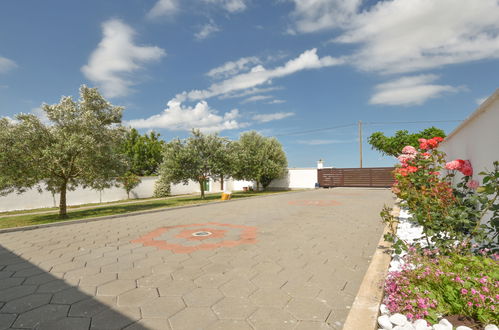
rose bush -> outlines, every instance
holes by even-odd
[[[437,149],[439,143],[444,140],[438,136],[431,139],[419,139],[419,148],[408,146],[404,147],[398,159],[401,163],[396,168],[394,173],[396,181],[392,188],[393,192],[402,199],[412,216],[412,220],[423,228],[423,236],[416,246],[420,248],[424,246],[439,248],[442,253],[451,252],[457,243],[463,243],[470,247],[473,242],[492,249],[498,249],[499,221],[499,163],[495,161],[493,171],[479,173],[483,176],[481,188],[478,181],[472,179],[473,169],[470,161],[458,159],[446,162],[444,153]],[[396,242],[396,248],[404,247],[404,242],[397,240],[394,231],[385,238]],[[393,221],[385,209],[381,216],[387,222]],[[483,221],[485,217],[490,217],[487,221]]]

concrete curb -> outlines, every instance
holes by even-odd
[[[344,325],[343,330],[373,330],[378,328],[377,323],[377,318],[379,314],[379,309],[383,296],[383,289],[381,285],[388,272],[388,267],[392,256],[388,253],[391,243],[384,240],[384,236],[388,231],[388,226],[385,226],[384,230],[370,264],[358,291],[353,304]],[[398,218],[400,211],[399,205],[395,204],[393,208],[392,215]]]
[[[247,197],[222,201],[218,201],[196,204],[172,207],[165,207],[149,210],[125,213],[100,217],[71,220],[50,223],[37,225],[17,227],[0,229],[0,234],[13,232],[33,230],[36,229],[53,227],[97,221],[101,220],[105,220],[123,217],[127,217],[162,212],[166,212],[181,209],[199,207],[209,205],[241,201],[249,199],[255,199],[275,196],[283,194],[289,194],[302,192],[313,191],[315,189],[290,191],[266,195]]]

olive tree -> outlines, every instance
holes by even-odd
[[[219,179],[226,169],[226,162],[228,162],[227,148],[228,140],[215,134],[204,134],[198,130],[192,130],[192,136],[185,140],[176,139],[171,141],[165,145],[163,153],[163,162],[160,167],[160,175],[167,179],[170,183],[182,183],[187,184],[190,179],[200,184],[201,198],[205,199],[205,184],[210,178],[215,179]]]
[[[281,177],[287,172],[287,158],[280,142],[275,138],[269,137],[265,137],[254,131],[242,133],[240,139],[234,143],[233,149],[235,154],[233,166],[233,177],[237,179],[255,181],[258,189],[261,184],[264,189],[274,180]]]
[[[67,217],[66,196],[68,190],[73,190],[78,186],[101,189],[115,183],[115,178],[123,174],[126,168],[125,159],[119,151],[125,135],[125,129],[120,126],[123,108],[114,106],[104,99],[95,88],[89,88],[84,85],[80,88],[80,97],[77,102],[70,97],[62,97],[58,104],[42,106],[50,123],[45,125],[39,118],[31,114],[19,114],[14,121],[4,118],[0,119],[0,194],[6,194],[16,191],[18,194],[35,187],[40,191],[44,188],[49,191],[60,194],[59,211],[60,217]]]

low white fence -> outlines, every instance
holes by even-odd
[[[59,194],[52,195],[49,191],[42,191],[40,194],[35,188],[22,194],[12,193],[8,195],[0,197],[0,212],[27,209],[57,207],[59,202]],[[120,187],[112,187],[101,191],[86,188],[86,189],[78,187],[76,190],[67,192],[67,201],[68,205],[77,205],[93,203],[109,202],[127,199],[127,195],[124,189]],[[288,189],[309,188],[314,188],[317,177],[317,170],[315,169],[289,169],[287,175],[283,178],[273,181],[270,186],[272,188]],[[130,198],[148,198],[153,196],[154,187],[157,177],[142,177],[141,182],[130,194]],[[178,195],[200,193],[200,188],[197,182],[190,181],[187,185],[180,184],[172,185],[171,190],[171,195]],[[226,180],[225,184],[226,190],[237,191],[241,191],[245,187],[255,187],[254,183],[247,181]],[[208,192],[221,192],[220,182],[211,180],[209,186]]]

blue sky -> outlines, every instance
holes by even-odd
[[[97,87],[113,104],[125,106],[124,121],[142,132],[156,130],[166,140],[176,137],[186,137],[192,127],[235,139],[242,131],[255,130],[269,136],[277,136],[284,146],[291,167],[313,167],[318,159],[323,158],[326,166],[358,167],[357,121],[364,123],[364,166],[390,166],[395,161],[369,149],[365,139],[371,132],[380,131],[390,134],[399,129],[415,131],[434,125],[450,132],[458,122],[390,124],[368,124],[383,122],[443,121],[464,119],[489,95],[498,87],[499,65],[499,3],[495,0],[396,0],[390,1],[346,0],[153,0],[23,1],[3,1],[0,5],[0,116],[14,117],[19,112],[40,114],[41,103],[56,104],[62,95],[76,95],[81,84]],[[293,133],[350,124],[343,128],[298,134]]]

